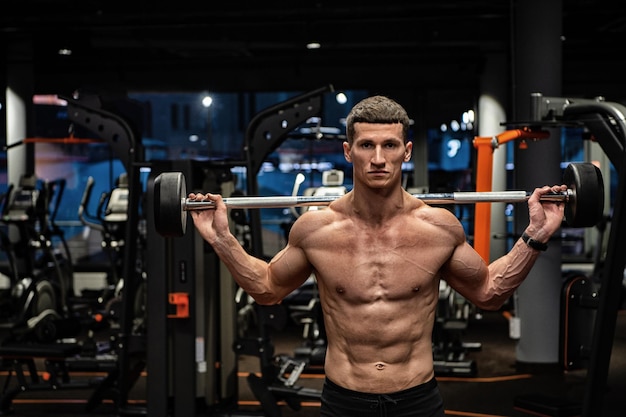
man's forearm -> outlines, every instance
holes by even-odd
[[[268,264],[262,260],[254,257],[247,253],[236,238],[231,234],[219,237],[210,243],[217,255],[227,268],[239,286],[251,296],[256,299],[262,296],[268,292],[267,279],[267,272]]]
[[[493,262],[489,265],[490,287],[489,294],[488,307],[482,308],[495,309],[501,307],[504,303],[521,284],[527,276],[534,265],[536,260],[541,252],[529,246],[520,238],[517,241],[509,253]]]

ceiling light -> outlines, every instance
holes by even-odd
[[[309,42],[308,44],[307,42],[306,48],[310,50],[314,49],[318,49],[321,48],[321,44],[317,42]]]
[[[68,56],[72,55],[72,50],[68,48],[60,48],[57,53],[59,54],[57,55]]]
[[[211,96],[209,95],[205,96],[204,96],[202,100],[202,104],[205,108],[209,108],[212,104],[213,100]]]

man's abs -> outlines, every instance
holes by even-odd
[[[400,359],[389,351],[389,349],[397,350],[402,344],[386,349],[373,350],[368,354],[362,353],[366,350],[357,347],[342,349],[330,343],[327,349],[325,363],[325,374],[329,379],[346,388],[361,392],[378,393],[397,392],[429,381],[434,375],[431,338],[427,338],[429,343],[419,344],[410,349],[403,351],[404,358]],[[333,339],[329,336],[329,341]]]

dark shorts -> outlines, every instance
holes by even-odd
[[[443,401],[435,379],[415,387],[394,393],[382,394],[362,393],[343,388],[326,378],[322,392],[320,417],[382,417],[386,416],[403,417],[444,417]]]

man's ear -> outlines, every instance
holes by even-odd
[[[351,157],[350,152],[351,148],[348,142],[346,141],[343,142],[343,147],[344,157],[346,160],[346,161],[351,163]]]
[[[404,161],[407,162],[409,161],[412,155],[412,149],[413,143],[410,141],[406,143],[405,148],[405,152]]]

